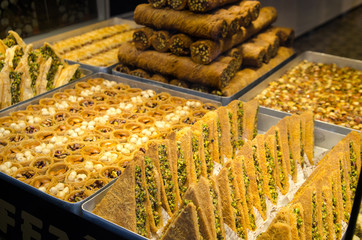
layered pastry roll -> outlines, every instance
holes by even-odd
[[[151,41],[150,39],[154,33],[153,29],[147,27],[143,27],[138,29],[133,32],[133,42],[137,49],[140,50],[145,50],[151,47]]]
[[[148,152],[149,156],[155,165],[158,172],[161,177],[162,205],[169,215],[172,216],[178,208],[178,203],[180,202],[179,195],[179,191],[177,177],[177,172],[175,171],[177,163],[177,157],[172,154],[170,140],[162,140],[158,141],[154,140],[148,144]]]
[[[257,100],[256,101],[255,99],[250,101],[243,104],[244,110],[244,114],[243,129],[244,131],[243,138],[248,140],[252,140],[257,134],[257,126],[258,116],[259,106]]]
[[[289,192],[289,180],[287,166],[287,162],[289,162],[289,155],[288,153],[289,147],[286,142],[282,142],[286,140],[285,137],[282,139],[282,137],[278,127],[273,126],[267,131],[266,136],[270,135],[274,137],[276,141],[272,141],[275,143],[276,159],[275,158],[276,169],[276,176],[278,176],[279,187],[283,195],[284,195]]]
[[[229,160],[224,166],[221,170],[217,176],[217,181],[220,193],[221,199],[222,212],[224,223],[228,225],[239,237],[243,239],[247,239],[247,233],[245,221],[244,210],[239,200],[240,198],[240,194],[237,183],[236,178],[236,172],[231,163],[232,160]]]
[[[170,32],[162,30],[155,32],[150,39],[152,47],[157,51],[160,52],[167,52],[169,49],[169,40],[171,37],[171,36]]]

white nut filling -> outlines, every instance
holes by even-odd
[[[13,166],[13,164],[9,161],[7,161],[0,165],[0,171],[5,173],[6,174],[10,175],[16,172],[19,169],[15,166]]]
[[[55,108],[59,109],[60,110],[64,110],[68,108],[69,106],[69,104],[65,101],[60,102],[62,103],[57,103],[55,104]]]
[[[34,149],[36,153],[38,153],[49,154],[52,149],[54,148],[54,144],[50,143],[49,144],[43,143],[40,145],[35,147]]]
[[[133,104],[131,103],[126,103],[122,102],[120,103],[119,104],[119,108],[125,110],[131,110],[133,108]]]
[[[122,113],[122,110],[118,108],[117,109],[112,107],[110,108],[105,112],[109,115],[113,115],[120,114]]]
[[[103,86],[104,85],[107,87],[112,87],[117,84],[115,81],[104,80],[103,82]]]
[[[68,176],[68,180],[71,182],[80,182],[84,181],[87,177],[87,175],[82,173],[79,173],[79,174],[75,171],[71,171],[69,175]]]
[[[187,101],[186,104],[186,106],[193,108],[196,108],[201,107],[201,103],[197,101]]]
[[[90,90],[97,93],[102,91],[102,87],[99,85],[95,86],[92,86]]]
[[[5,128],[0,128],[0,137],[3,137],[9,135],[11,133],[10,130],[4,129]]]
[[[155,92],[152,90],[146,90],[141,92],[141,96],[144,98],[151,98],[155,96]]]

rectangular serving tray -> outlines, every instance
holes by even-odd
[[[243,101],[248,101],[254,98],[259,94],[266,88],[268,87],[269,83],[278,79],[282,76],[289,70],[296,66],[301,62],[305,60],[313,62],[323,63],[327,64],[331,64],[335,63],[339,67],[350,67],[355,69],[362,70],[362,61],[354,59],[346,58],[328,54],[310,51],[306,51],[297,56],[293,59],[275,71],[267,77],[255,84],[254,86],[250,87],[248,91],[239,96],[239,99]]]
[[[33,98],[17,104],[5,109],[0,111],[0,117],[9,116],[12,112],[21,110],[25,110],[27,106],[33,104],[37,104],[40,99],[51,97],[58,92],[62,92],[66,89],[74,88],[75,84],[86,81],[93,78],[103,78],[107,80],[114,81],[126,84],[133,88],[139,88],[145,90],[150,89],[155,91],[156,93],[165,92],[169,93],[171,96],[175,96],[183,98],[188,99],[198,100],[204,103],[211,103],[217,106],[221,106],[219,102],[214,101],[200,97],[181,92],[178,92],[174,90],[165,88],[159,86],[141,82],[104,73],[94,73],[96,74],[89,75],[80,79],[57,88],[45,93],[39,95]],[[51,202],[67,210],[79,215],[81,214],[81,205],[86,199],[82,201],[76,203],[72,203],[64,201],[43,192],[33,187],[7,175],[1,172],[0,173],[0,178],[10,184],[13,184],[23,189],[24,190],[32,193],[39,197],[40,200],[46,200]]]
[[[45,41],[51,44],[55,42],[76,36],[98,29],[119,24],[128,24],[132,27],[138,28],[141,25],[138,25],[132,20],[116,17],[106,20],[102,21],[72,30],[49,37],[45,38],[32,42],[34,49],[42,47]],[[116,64],[113,64],[109,66],[103,67],[99,67],[68,60],[64,59],[71,64],[77,63],[81,65],[81,67],[92,70],[94,72],[100,72],[111,73],[112,69]]]
[[[99,225],[117,235],[123,238],[130,239],[145,239],[145,238],[135,233],[117,225],[107,220],[92,213],[92,212],[95,207],[101,200],[106,193],[111,188],[111,184],[88,199],[82,204],[83,216],[87,220]],[[351,129],[345,128],[322,122],[315,122],[315,156],[325,153],[331,149],[351,131]],[[264,133],[271,127],[275,125],[283,118],[290,115],[290,114],[269,109],[260,106],[258,116],[258,123],[257,127],[259,133]],[[361,196],[361,184],[359,184],[356,192],[355,203]],[[352,228],[348,227],[346,233]],[[353,216],[351,215],[350,223],[351,223]],[[358,207],[354,205],[353,208]]]

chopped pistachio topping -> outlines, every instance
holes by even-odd
[[[29,73],[30,73],[31,81],[31,87],[34,93],[35,93],[36,89],[35,88],[36,82],[39,72],[39,65],[37,62],[37,60],[38,56],[36,52],[31,52],[28,57]]]
[[[317,211],[317,198],[315,190],[312,195],[312,239],[321,239],[321,237],[318,228]]]
[[[268,146],[265,144],[266,163],[267,167],[267,172],[269,180],[269,185],[270,193],[273,201],[275,202],[278,196],[278,193],[276,187],[276,183],[274,178],[274,174],[275,166],[274,160],[271,154],[271,152]]]
[[[257,187],[261,205],[263,212],[266,213],[267,208],[266,203],[264,190],[263,185],[264,180],[263,179],[263,174],[258,160],[257,151],[257,146],[255,145],[252,146],[253,152],[253,158],[255,170]]]
[[[323,231],[325,239],[329,239],[329,228],[327,218],[328,213],[327,212],[327,200],[325,194],[326,193],[322,193],[322,215]]]
[[[243,132],[243,121],[244,113],[242,101],[238,103],[237,118],[238,135],[237,137],[238,141],[238,145],[239,147],[243,146],[244,142],[242,139]]]
[[[339,158],[340,168],[341,186],[342,192],[342,196],[343,208],[346,209],[347,203],[347,185],[344,172],[342,160],[340,159]],[[344,214],[346,220],[350,219],[349,218],[349,214],[346,210]]]
[[[178,184],[180,192],[181,197],[182,197],[187,189],[186,182],[187,180],[186,163],[183,150],[181,148],[181,142],[177,142],[177,168]]]
[[[11,104],[15,104],[19,102],[20,102],[20,91],[21,77],[22,73],[20,72],[15,72],[11,71],[9,75],[9,76],[11,83]]]
[[[136,165],[135,175],[136,187],[135,191],[136,203],[136,223],[137,233],[143,236],[147,237],[147,233],[145,228],[147,216],[144,201],[145,203],[146,197],[145,190],[142,185],[142,171],[140,167]]]
[[[279,135],[278,131],[275,131],[276,146],[277,152],[277,160],[279,173],[280,183],[283,190],[286,184],[287,178],[286,179],[285,174],[283,168],[283,164],[282,153],[279,139]]]
[[[160,213],[159,215],[158,209],[160,205],[160,203],[157,198],[158,189],[157,187],[156,180],[154,174],[154,165],[152,161],[147,155],[144,159],[145,161],[145,168],[146,184],[149,195],[149,199],[151,203],[152,211],[156,227],[159,224],[160,220]]]
[[[199,152],[199,139],[198,141],[197,137],[193,136],[192,139],[192,147],[193,159],[195,166],[196,176],[197,180],[199,180],[201,176],[201,171],[202,167],[201,164],[201,160]]]
[[[352,141],[349,143],[350,157],[350,171],[349,176],[350,180],[351,196],[352,201],[353,201],[355,194],[358,182],[358,174],[357,161],[357,157],[356,153],[354,149],[354,144]]]
[[[13,60],[13,70],[14,68],[15,70],[18,65],[21,59],[21,58],[24,54],[23,50],[22,48],[18,48],[17,50],[16,48],[15,54]]]
[[[0,60],[0,72],[3,68],[5,63],[4,60]]]
[[[207,124],[203,124],[202,127],[202,131],[204,143],[204,148],[205,160],[207,168],[207,173],[208,177],[212,175],[214,163],[211,157],[210,148],[210,142],[209,140],[210,136],[209,127]]]
[[[300,209],[296,207],[296,208],[293,209],[293,212],[296,217],[297,221],[297,225],[296,228],[297,226],[298,237],[301,238],[301,229],[303,225],[303,220],[301,214]]]
[[[246,203],[248,207],[248,213],[250,225],[252,229],[252,230],[256,229],[256,223],[254,214],[252,214],[252,203],[249,194],[245,194]],[[246,175],[246,171],[244,163],[243,162],[243,167],[242,165],[243,171],[243,178],[244,182],[245,190],[246,193],[251,192],[250,185],[250,180],[247,174]]]
[[[333,195],[332,200],[332,208],[333,218],[334,230],[336,237],[336,239],[340,239],[341,238],[340,233],[341,235],[341,226],[339,222],[338,221],[337,201],[337,199],[334,195],[335,191],[335,185],[333,181],[332,183],[332,191]]]
[[[174,211],[176,202],[175,201],[174,184],[172,180],[172,174],[171,167],[168,160],[167,155],[167,149],[166,145],[162,144],[158,146],[158,150],[160,166],[163,182],[165,189],[166,195],[170,209],[172,212]]]
[[[302,124],[300,124],[300,145],[301,149],[300,152],[301,158],[300,156],[301,163],[301,167],[304,168],[304,163],[305,165],[304,158],[304,148],[303,139],[302,137],[303,133]]]
[[[219,162],[222,163],[222,159],[221,146],[221,125],[219,119],[217,121],[217,126],[218,142],[219,158]]]
[[[6,46],[10,48],[15,45],[17,45],[17,43],[15,37],[11,34],[9,34],[3,41]]]
[[[214,208],[215,224],[217,239],[221,240],[225,238],[222,236],[221,223],[221,217],[217,207],[218,205],[218,196],[216,191],[211,187],[210,188],[210,194],[212,198],[213,208]]]
[[[245,234],[243,226],[241,221],[242,215],[240,212],[240,211],[237,206],[237,200],[235,194],[236,194],[236,190],[234,184],[233,185],[234,176],[230,167],[229,166],[228,170],[229,188],[231,193],[232,203],[233,204],[231,204],[234,210],[235,220],[235,225],[238,236],[244,239],[245,238]]]
[[[82,77],[82,74],[80,69],[78,68],[75,72],[71,79],[70,78],[69,82],[72,82]]]
[[[236,150],[238,146],[236,141],[235,138],[235,133],[233,127],[233,114],[230,112],[228,112],[228,116],[230,127],[230,141],[233,148],[233,151],[232,158],[234,158]]]

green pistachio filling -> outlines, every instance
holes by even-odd
[[[13,60],[13,69],[17,69],[16,68],[18,65],[21,59],[21,58],[24,54],[23,49],[21,48],[17,48],[19,49],[16,49]]]
[[[323,231],[325,239],[329,239],[329,228],[327,218],[327,201],[326,197],[324,193],[322,193],[322,200],[323,198],[322,205],[322,215]]]
[[[204,148],[205,160],[207,168],[207,175],[208,177],[212,175],[213,169],[214,164],[211,158],[210,147],[210,142],[209,140],[210,136],[209,127],[207,124],[203,124],[202,127],[202,131],[204,143]]]
[[[340,170],[341,184],[342,194],[343,208],[346,209],[347,199],[347,185],[344,172],[343,165],[341,164],[343,164],[341,159],[339,159],[340,166]],[[350,219],[349,218],[349,213],[345,211],[344,214],[346,220]]]
[[[160,202],[158,201],[157,196],[158,191],[156,181],[154,174],[154,165],[152,161],[149,157],[146,156],[144,160],[145,160],[145,168],[146,184],[149,195],[149,199],[151,203],[152,211],[154,219],[155,224],[157,227],[160,222],[160,215],[158,211],[159,205],[160,207]]]
[[[252,230],[255,230],[256,228],[256,223],[254,214],[252,214],[252,201],[251,203],[249,194],[245,194],[246,202],[246,203],[248,207],[248,215],[250,224],[250,228],[251,226]],[[244,182],[245,190],[246,193],[251,192],[250,187],[250,180],[247,174],[246,175],[246,171],[244,163],[243,162],[243,167],[242,165],[243,171],[243,178]]]
[[[262,209],[262,210],[265,214],[267,209],[266,203],[264,190],[263,185],[263,173],[262,173],[258,159],[257,152],[257,146],[255,145],[252,146],[253,152],[253,157],[255,170],[256,178],[257,185],[258,191],[259,196]]]
[[[291,145],[290,136],[289,130],[287,134],[288,138],[288,145],[290,150],[289,155],[290,163],[291,171],[291,175],[293,176],[295,175],[296,167],[295,161],[293,157],[291,149],[292,149],[290,143]]]
[[[231,112],[228,112],[228,116],[230,127],[230,141],[233,149],[232,158],[234,158],[236,149],[237,147],[237,142],[235,140],[235,134],[233,128],[233,116]]]
[[[340,239],[341,238],[340,233],[341,235],[341,226],[339,222],[338,221],[337,201],[337,198],[334,196],[333,195],[332,202],[332,208],[333,218],[334,230],[336,237],[336,239]],[[333,181],[332,184],[332,193],[334,194],[336,190],[335,191],[335,186]]]
[[[351,198],[353,202],[358,182],[358,177],[357,160],[357,156],[353,146],[354,143],[352,141],[349,143],[350,157],[350,174],[349,174],[351,193]]]
[[[276,188],[276,184],[275,180],[273,176],[274,176],[275,165],[274,160],[271,154],[271,152],[268,146],[265,144],[266,163],[267,167],[267,171],[269,180],[269,184],[268,184],[270,192],[273,202],[277,202],[276,201],[278,197],[278,193]]]
[[[12,34],[9,34],[3,41],[6,46],[10,48],[14,46],[15,45],[17,45],[17,42],[15,38]]]
[[[186,182],[187,180],[186,163],[183,150],[181,148],[181,142],[177,142],[177,167],[178,183],[180,194],[181,198],[182,197],[187,189]]]
[[[236,231],[239,237],[243,238],[244,240],[245,236],[245,235],[241,220],[242,216],[242,215],[240,212],[240,211],[237,206],[237,200],[235,194],[236,194],[236,190],[234,184],[233,185],[234,176],[230,167],[229,166],[228,171],[229,187],[231,194],[232,202],[231,204],[234,210],[235,222]]]
[[[11,94],[11,104],[15,104],[19,102],[20,102],[20,91],[21,77],[22,73],[19,73],[11,71],[9,75],[10,80],[11,84],[11,90],[10,88]]]
[[[0,60],[0,72],[2,70],[5,64],[5,61],[4,60]]]
[[[312,239],[321,239],[320,233],[319,233],[318,229],[317,212],[317,205],[316,192],[314,191],[312,195]]]
[[[295,208],[294,207],[293,212],[296,217],[297,221],[296,225],[298,234],[298,237],[301,238],[301,229],[303,225],[303,220],[301,216],[301,213],[299,208]]]
[[[217,121],[217,126],[218,142],[219,157],[219,161],[220,163],[224,162],[222,160],[221,145],[221,125],[219,119]]]
[[[143,236],[147,237],[146,226],[146,222],[147,216],[145,207],[144,202],[145,204],[146,197],[145,190],[142,185],[142,171],[140,167],[136,165],[135,176],[136,186],[135,190],[136,204],[136,225],[137,233]]]
[[[38,77],[39,71],[39,65],[37,62],[38,55],[34,52],[31,52],[28,57],[28,59],[29,71],[31,79],[31,87],[34,93],[36,92],[36,87],[35,89],[36,83],[36,81]]]
[[[225,238],[222,236],[221,223],[221,217],[218,210],[217,205],[218,207],[218,196],[216,191],[211,187],[210,188],[210,194],[212,198],[213,207],[214,207],[215,224],[217,239],[221,240]]]
[[[202,168],[201,160],[199,152],[199,141],[196,136],[193,136],[192,139],[192,147],[193,159],[195,166],[196,176],[197,180],[199,180],[201,176],[201,172]]]
[[[82,77],[82,74],[80,69],[78,68],[75,72],[71,79],[70,78],[69,82],[72,82]]]
[[[238,143],[238,147],[239,147],[243,146],[244,142],[242,139],[243,132],[243,121],[244,113],[242,101],[238,103],[237,117],[238,137],[237,135]]]
[[[283,166],[282,153],[279,139],[279,135],[278,131],[275,131],[276,144],[277,154],[277,158],[279,174],[280,182],[282,188],[284,189],[286,185],[286,182],[287,178],[285,176],[284,169],[283,171]]]
[[[174,184],[172,180],[172,174],[171,167],[168,160],[167,155],[167,149],[166,145],[162,144],[158,146],[158,152],[161,172],[167,200],[171,211],[173,212],[175,208],[175,203]]]

